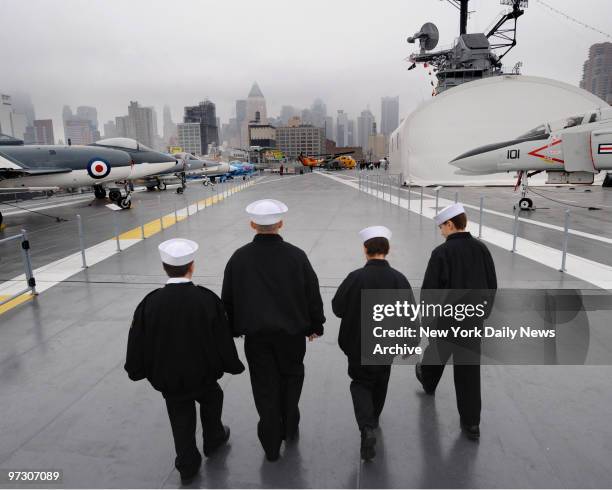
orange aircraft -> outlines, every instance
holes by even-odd
[[[301,153],[297,157],[300,162],[305,166],[316,168],[316,167],[335,168],[355,168],[356,162],[353,158],[347,155],[354,153],[352,150],[347,152],[342,152],[334,154],[330,154],[311,156],[307,156]]]

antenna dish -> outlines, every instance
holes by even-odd
[[[437,46],[439,39],[439,33],[438,29],[435,24],[429,22],[424,24],[421,28],[419,32],[415,33],[414,36],[408,38],[407,41],[409,43],[414,43],[419,39],[420,46],[422,51],[429,51],[433,49]]]

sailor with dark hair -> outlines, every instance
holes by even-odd
[[[340,347],[348,359],[348,374],[351,379],[350,390],[352,397],[357,424],[361,432],[361,457],[365,460],[372,459],[375,455],[376,436],[375,431],[379,424],[379,418],[384,406],[391,369],[391,365],[362,365],[361,346],[361,290],[374,289],[384,289],[407,290],[409,295],[409,301],[415,302],[410,283],[402,273],[392,268],[386,258],[390,248],[391,231],[383,226],[373,226],[364,229],[359,232],[366,260],[365,266],[350,273],[340,285],[332,301],[332,307],[335,315],[341,318],[341,322],[338,341]]]
[[[252,203],[245,209],[251,220],[250,226],[256,233],[252,241],[235,252],[226,265],[221,295],[235,336],[245,336],[245,352],[248,363],[254,400],[259,416],[257,433],[268,460],[277,461],[282,440],[291,440],[297,436],[300,417],[298,406],[304,379],[304,360],[306,349],[306,337],[312,340],[323,334],[324,314],[317,276],[303,250],[284,241],[279,232],[283,224],[282,218],[288,209],[284,203],[273,199],[262,199]]]
[[[184,484],[191,481],[198,473],[202,458],[196,444],[196,400],[200,406],[200,417],[202,425],[204,455],[209,456],[229,439],[230,429],[221,422],[223,393],[217,381],[225,373],[238,374],[244,371],[244,366],[238,357],[222,302],[215,293],[192,282],[195,254],[199,245],[191,240],[176,238],[160,243],[159,249],[164,269],[169,277],[165,286],[150,293],[142,300],[136,309],[129,333],[125,368],[130,378],[135,381],[146,378],[156,390],[161,391],[165,399],[176,450],[175,465]]]
[[[429,260],[422,284],[422,293],[424,297],[431,296],[456,298],[476,295],[484,298],[490,312],[497,287],[497,281],[495,267],[491,254],[483,242],[475,238],[466,230],[467,218],[464,207],[458,202],[441,210],[434,219],[446,241],[434,249]],[[433,395],[443,372],[446,363],[453,356],[454,381],[461,428],[470,439],[477,440],[480,435],[481,388],[480,375],[480,341],[472,339],[462,340],[429,339],[429,344],[424,352],[422,362],[415,365],[416,377],[421,383],[426,393]],[[479,319],[472,326],[477,326]]]

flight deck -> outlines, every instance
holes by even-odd
[[[443,377],[435,397],[424,395],[410,364],[393,367],[375,460],[365,463],[359,460],[359,434],[353,415],[346,359],[337,345],[339,322],[329,306],[338,285],[350,271],[363,265],[364,259],[357,232],[368,225],[384,225],[392,229],[390,264],[404,273],[414,287],[420,286],[431,250],[443,240],[432,220],[437,198],[433,189],[389,187],[349,171],[259,176],[215,189],[193,184],[181,196],[171,191],[134,193],[133,209],[116,212],[84,195],[67,204],[60,200],[28,205],[66,222],[27,212],[6,213],[4,237],[27,228],[35,274],[43,291],[35,298],[0,312],[0,468],[49,468],[63,470],[62,488],[177,488],[182,484],[174,466],[174,447],[163,398],[145,382],[131,383],[124,370],[127,335],[133,310],[147,292],[165,283],[157,248],[159,242],[179,235],[199,242],[194,281],[220,293],[224,267],[232,252],[253,238],[244,209],[249,202],[266,197],[280,199],[289,206],[281,236],[306,251],[319,278],[327,319],[324,336],[307,345],[299,440],[284,446],[278,463],[267,462],[255,433],[257,420],[248,373],[221,379],[225,395],[223,420],[232,430],[229,444],[203,463],[200,475],[189,487],[218,488],[597,488],[611,485],[612,425],[612,366],[482,366],[483,406],[480,443],[469,441],[460,432],[450,368]],[[515,223],[514,196],[507,188],[445,188],[437,192],[438,207],[457,198],[466,204],[474,235],[480,232],[493,254],[501,287],[533,288],[612,289],[610,194],[601,188],[567,188],[545,191],[561,203],[533,196],[537,211],[519,214],[515,252],[511,252]],[[19,248],[2,249],[0,293],[22,274]],[[567,248],[567,272],[559,271],[567,202],[572,201]],[[82,269],[77,214],[81,216],[88,268]],[[478,227],[480,199],[484,195],[483,228]],[[610,351],[612,335],[597,338]],[[244,361],[243,340],[237,339],[238,352]]]

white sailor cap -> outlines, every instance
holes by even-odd
[[[391,239],[392,233],[387,227],[383,226],[372,226],[361,230],[359,233],[359,235],[363,243],[373,238],[378,237],[382,237],[387,239]]]
[[[442,224],[452,218],[460,214],[465,213],[465,209],[461,203],[454,203],[442,209],[434,218],[435,222],[438,226]]]
[[[269,225],[277,223],[282,220],[282,215],[288,211],[288,207],[283,202],[273,199],[263,199],[251,203],[246,207],[246,211],[250,216],[253,223],[260,225]]]
[[[180,238],[174,238],[162,242],[158,247],[162,262],[169,265],[178,266],[186,265],[194,260],[195,253],[199,247],[197,243],[191,240]]]

